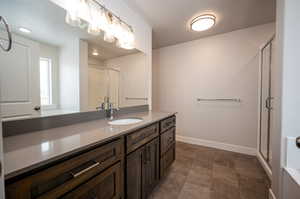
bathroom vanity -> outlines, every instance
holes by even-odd
[[[115,126],[109,125],[106,119],[98,120],[57,128],[5,138],[6,147],[5,158],[6,172],[6,199],[59,198],[85,198],[118,199],[122,198],[135,199],[147,198],[158,183],[163,177],[175,158],[175,130],[176,120],[175,113],[146,112],[121,116],[143,118],[142,122],[132,125],[125,125]],[[40,134],[39,140],[35,135]]]
[[[29,3],[16,0],[3,0],[0,4],[0,12],[10,25],[10,31],[5,32],[0,27],[0,43],[12,47],[9,52],[0,52],[1,95],[0,99],[1,121],[3,129],[5,190],[7,199],[60,198],[99,198],[103,199],[136,198],[146,198],[159,181],[175,158],[175,113],[148,112],[152,98],[150,90],[152,82],[151,73],[152,50],[151,45],[151,28],[139,18],[121,1],[105,8],[99,1],[94,0],[80,1],[50,0],[45,1],[33,0]],[[126,119],[142,118],[141,122],[128,125],[119,125],[125,121],[112,122],[103,118],[112,116],[115,112]],[[12,36],[12,40],[7,39],[8,32]],[[114,10],[121,12],[116,15]],[[99,21],[106,26],[100,26]]]

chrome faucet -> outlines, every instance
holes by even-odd
[[[110,102],[109,97],[104,97],[104,101],[105,102],[101,103],[101,106],[96,108],[97,110],[101,110],[105,111],[106,118],[110,118],[108,119],[112,120],[114,119],[114,115],[115,111],[118,111],[119,109],[120,108],[115,108],[113,107],[113,103]]]
[[[113,103],[109,103],[109,108],[107,112],[109,113],[106,113],[106,117],[110,119],[111,120],[115,119],[114,118],[114,113],[119,110],[119,108],[115,108],[113,107]]]

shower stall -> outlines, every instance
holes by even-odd
[[[119,102],[120,72],[119,70],[112,68],[89,64],[88,77],[88,106],[90,111],[97,110],[98,107],[103,103],[105,98],[109,98],[109,101],[113,104],[114,108],[120,107],[119,106]]]

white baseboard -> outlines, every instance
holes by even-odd
[[[218,142],[206,140],[195,138],[183,136],[178,136],[177,134],[176,139],[178,141],[180,141],[185,142],[191,144],[199,145],[214,148],[235,152],[245,154],[255,156],[257,155],[257,150],[254,148],[246,147],[238,145],[234,145],[225,143]]]
[[[272,172],[268,164],[264,159],[260,153],[260,152],[257,151],[257,157],[260,163],[265,171],[269,177],[271,180],[272,178]]]
[[[273,189],[269,189],[269,199],[276,199],[275,195],[272,190]]]

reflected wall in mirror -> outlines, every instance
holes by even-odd
[[[129,50],[117,47],[116,42],[110,43],[104,41],[104,32],[97,36],[87,33],[87,27],[81,28],[71,26],[65,22],[66,10],[60,6],[64,0],[34,0],[30,1],[20,0],[1,0],[0,5],[0,15],[6,18],[9,23],[13,36],[13,46],[10,52],[0,52],[1,103],[2,117],[7,120],[71,113],[82,111],[96,111],[107,98],[113,103],[115,108],[147,104],[148,86],[146,62],[146,54],[136,49]],[[0,29],[0,43],[6,43],[8,38],[2,26]]]

